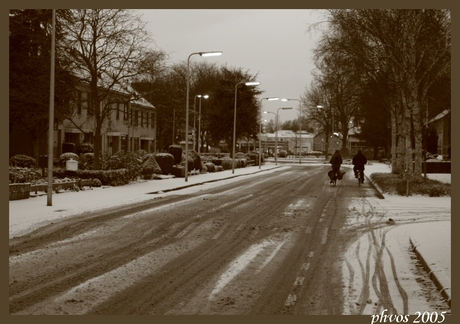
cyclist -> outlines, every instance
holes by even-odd
[[[358,170],[361,170],[362,180],[363,183],[364,181],[364,171],[365,167],[363,166],[367,163],[367,159],[360,149],[359,149],[357,153],[353,158],[352,160],[352,164],[354,165],[353,169],[355,176],[355,178],[358,178]]]
[[[343,161],[341,156],[339,150],[336,150],[334,154],[332,156],[329,162],[330,162],[332,169],[335,173],[335,177],[336,179],[339,178],[340,172],[340,168]],[[332,176],[331,179],[330,183],[333,183]]]

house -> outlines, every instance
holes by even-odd
[[[435,153],[445,156],[451,157],[451,114],[450,109],[447,109],[428,121],[428,126],[436,131],[437,139],[437,152]]]
[[[324,132],[318,134],[314,137],[313,146],[313,150],[316,151],[324,152],[328,151],[328,154],[332,154],[337,150],[341,150],[342,148],[342,135],[339,133],[335,133],[329,136],[328,142],[326,139],[326,136]]]
[[[150,152],[155,152],[155,107],[130,88],[119,86],[110,90],[108,98],[101,105],[110,105],[111,109],[101,128],[102,136],[102,153],[113,154],[122,151],[136,151],[140,149]],[[69,143],[73,143],[77,147],[83,143],[94,143],[95,120],[91,103],[91,93],[88,86],[82,83],[75,90],[75,99],[68,105],[73,105],[73,115],[71,119],[66,119],[61,123],[55,123],[53,139],[53,157],[56,159],[70,147]],[[33,141],[27,134],[18,129],[11,129],[10,134],[10,155],[23,154],[38,158],[36,151],[39,155],[48,154],[48,136],[47,131],[38,141],[38,148],[32,146]]]
[[[121,151],[136,151],[140,149],[147,151],[149,153],[155,151],[155,107],[139,95],[132,99],[133,89],[124,89],[120,87],[110,92],[111,96],[100,105],[111,105],[110,113],[105,120],[102,129],[102,153],[115,154]],[[72,120],[65,120],[58,128],[58,138],[62,138],[64,143],[73,143],[77,146],[81,143],[93,143],[94,139],[94,125],[95,121],[92,115],[92,110],[90,106],[90,92],[82,86],[77,91],[76,110],[76,114]],[[62,143],[57,142],[58,149]],[[75,124],[81,126],[76,128]]]

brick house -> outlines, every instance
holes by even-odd
[[[119,87],[110,92],[109,99],[100,105],[110,104],[112,108],[109,115],[105,120],[102,129],[102,153],[114,154],[121,151],[135,151],[142,149],[150,153],[156,151],[155,142],[155,107],[139,95],[134,100],[131,95],[136,92],[132,89],[123,89]],[[88,87],[81,85],[75,89],[76,94],[74,102],[69,104],[75,105],[74,114],[72,121],[67,119],[54,125],[54,133],[53,158],[58,158],[63,152],[63,148],[68,147],[67,143],[73,143],[76,147],[82,143],[94,143],[95,120],[92,116],[91,101],[91,94]],[[10,130],[10,157],[17,154],[24,154],[38,158],[37,154],[48,154],[48,133],[41,136],[38,142],[38,148],[32,146],[32,140],[20,128]]]

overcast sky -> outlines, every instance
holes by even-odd
[[[302,9],[255,9],[247,10],[225,9],[150,9],[140,11],[155,42],[157,47],[169,54],[172,63],[186,61],[189,55],[196,52],[211,51],[223,51],[223,56],[205,58],[194,54],[190,61],[207,61],[230,67],[242,68],[253,75],[258,75],[259,87],[264,92],[258,99],[273,97],[299,99],[311,82],[313,68],[312,51],[320,35],[318,31],[308,31],[309,26],[324,19],[323,13],[314,10]],[[293,107],[293,110],[280,110],[279,114],[281,122],[297,118],[299,102],[295,101],[287,102],[262,100],[262,110],[276,112],[279,107]]]

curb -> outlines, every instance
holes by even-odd
[[[275,166],[275,167],[265,170],[261,170],[250,173],[244,174],[234,175],[223,178],[215,179],[186,185],[163,190],[160,190],[152,192],[148,192],[145,194],[156,194],[168,192],[178,190],[180,190],[191,187],[205,184],[206,183],[210,183],[225,180],[234,178],[242,176],[246,176],[249,174],[254,174],[271,170],[282,167],[283,166]]]
[[[373,182],[369,177],[365,175],[366,179],[370,182],[369,183],[374,189],[377,193],[378,198],[382,199],[386,199],[385,198],[379,187],[374,183]]]
[[[421,253],[417,250],[417,246],[415,242],[412,238],[409,238],[410,244],[412,248],[412,250],[416,255],[418,259],[422,264],[423,267],[428,273],[429,278],[432,280],[435,285],[440,291],[441,295],[446,299],[449,306],[450,308],[451,306],[451,294],[450,292],[451,288],[449,287],[443,287],[443,286],[436,274],[430,267],[426,261],[423,257]]]

